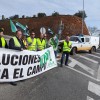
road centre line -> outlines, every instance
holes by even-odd
[[[99,64],[99,62],[89,58],[78,54],[76,55],[87,60],[97,64],[98,62]]]
[[[92,79],[98,82],[100,82],[100,80],[93,77],[89,75],[77,70],[69,66],[65,66],[65,67],[70,69],[80,74]],[[60,64],[60,62],[56,62],[59,64]]]
[[[100,96],[100,85],[94,83],[90,81],[89,80],[88,86],[88,90],[93,93],[99,96]]]

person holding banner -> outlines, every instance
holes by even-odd
[[[9,49],[11,49],[23,51],[25,48],[24,44],[22,40],[22,31],[21,30],[17,30],[16,32],[16,36],[10,39],[9,42]],[[15,82],[10,82],[10,84],[16,86],[18,84]]]
[[[61,59],[61,68],[63,65],[63,61],[66,54],[65,65],[68,66],[68,63],[69,55],[71,51],[71,47],[72,43],[71,43],[69,35],[68,37],[67,35],[66,40],[65,39],[62,45],[62,49],[63,51]]]
[[[7,42],[6,41],[4,37],[3,36],[4,29],[2,28],[0,28],[0,48],[8,48]]]
[[[22,31],[21,30],[17,30],[16,32],[16,36],[10,39],[9,42],[9,49],[11,49],[23,51],[25,48],[25,46],[22,40]]]
[[[25,49],[28,49],[28,45],[26,35],[23,34],[22,39],[23,43],[25,47]]]
[[[46,42],[44,38],[44,34],[41,33],[40,36],[40,38],[37,38],[37,50],[40,51],[45,49],[46,47]]]
[[[35,37],[35,33],[34,30],[31,30],[30,36],[28,37],[27,38],[28,48],[27,49],[31,51],[36,51],[37,49],[37,41]]]
[[[47,34],[44,34],[44,39],[46,44],[46,48],[50,47],[49,46],[47,36]]]

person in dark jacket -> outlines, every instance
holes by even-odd
[[[16,31],[16,36],[11,38],[9,41],[9,49],[11,49],[23,51],[25,48],[24,44],[22,40],[22,34],[21,30],[17,30],[19,31]],[[16,86],[17,85],[16,82],[10,82],[10,84]]]
[[[16,36],[11,38],[9,42],[9,49],[19,50],[23,51],[25,48],[25,46],[22,40],[22,34],[21,30],[17,30],[19,31],[16,31]]]
[[[0,48],[8,48],[7,42],[6,41],[4,37],[3,36],[4,29],[2,28],[0,28]]]

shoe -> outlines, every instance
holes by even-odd
[[[16,86],[18,84],[15,82],[10,82],[11,85]]]
[[[68,66],[68,64],[65,64],[65,66]]]

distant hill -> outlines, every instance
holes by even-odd
[[[64,24],[64,29],[62,34],[62,38],[63,38],[67,35],[70,35],[68,36],[75,34],[82,33],[82,19],[78,17],[69,15],[60,15],[58,16],[50,16],[38,18],[39,17],[33,18],[24,18],[14,19],[17,21],[23,24],[24,25],[28,25],[29,29],[34,29],[36,34],[36,37],[38,37],[40,33],[40,29],[41,27],[45,27],[47,30],[49,26],[49,28],[50,28],[56,33],[58,32],[58,28],[59,24],[61,21],[61,19]],[[11,32],[10,24],[9,20],[1,20],[0,23],[0,27],[3,27],[5,30],[5,34],[8,35],[15,35],[15,34]],[[84,29],[84,34],[87,35],[89,34],[88,31],[86,24],[84,22],[84,27],[83,31]]]

